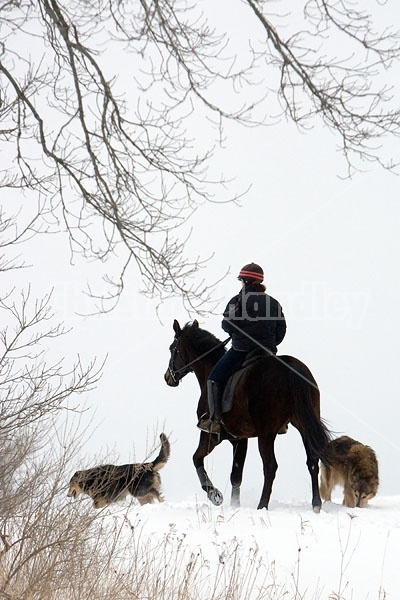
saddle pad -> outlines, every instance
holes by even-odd
[[[247,367],[242,368],[231,376],[228,380],[225,387],[222,398],[222,414],[230,411],[232,407],[233,401],[233,396],[234,390],[238,381]]]

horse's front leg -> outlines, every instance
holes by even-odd
[[[219,444],[219,436],[207,434],[202,432],[200,436],[200,439],[198,447],[193,457],[193,462],[203,490],[206,491],[208,498],[214,505],[218,506],[222,504],[223,500],[223,495],[213,484],[209,478],[204,466],[204,458],[211,453],[214,448]]]
[[[233,448],[233,461],[230,479],[232,487],[231,496],[231,507],[240,507],[240,488],[242,481],[243,470],[248,446],[248,439],[241,439],[243,440],[231,441]]]

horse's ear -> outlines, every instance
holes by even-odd
[[[199,324],[197,320],[198,319],[195,319],[192,324],[192,327],[197,328],[199,328]]]
[[[173,327],[175,334],[176,335],[178,336],[181,332],[181,328],[178,321],[175,319],[173,323]]]

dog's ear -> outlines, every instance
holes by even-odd
[[[199,324],[196,318],[193,322],[192,327],[195,328],[199,328]]]
[[[173,328],[176,336],[179,336],[181,332],[182,331],[178,321],[175,319],[173,323]]]

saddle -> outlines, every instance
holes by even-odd
[[[273,352],[263,348],[255,348],[247,353],[246,356],[245,360],[243,363],[242,367],[244,368],[251,365],[252,364],[258,360],[271,356],[275,356]]]
[[[238,382],[243,375],[247,368],[259,360],[268,357],[275,355],[271,352],[261,348],[257,348],[248,352],[241,368],[228,379],[223,391],[221,406],[223,414],[231,410],[233,402],[233,396],[235,388]]]

